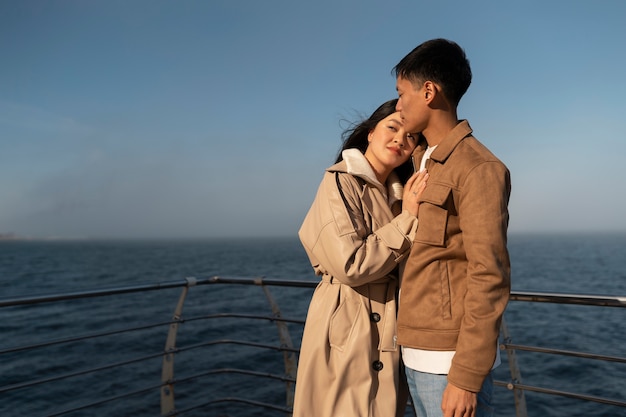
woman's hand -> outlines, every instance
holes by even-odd
[[[404,187],[402,206],[403,211],[405,210],[416,217],[418,216],[419,204],[419,200],[426,186],[427,180],[429,176],[425,169],[412,175],[407,182]]]

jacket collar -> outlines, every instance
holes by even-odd
[[[472,133],[472,129],[467,120],[463,120],[455,126],[438,145],[429,158],[441,163],[446,160],[461,141]]]
[[[342,172],[347,173],[362,179],[379,190],[387,196],[389,205],[402,199],[403,191],[403,187],[396,173],[392,171],[388,177],[386,187],[379,182],[371,166],[361,151],[357,149],[347,149],[342,152],[343,160],[327,169],[330,172]]]

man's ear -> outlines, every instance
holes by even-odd
[[[431,81],[426,81],[424,84],[423,88],[423,92],[425,100],[428,102],[432,101],[435,97],[435,96],[438,92],[438,90],[436,84]]]

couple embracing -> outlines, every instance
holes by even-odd
[[[370,117],[344,132],[344,142],[336,163],[325,171],[320,187],[298,234],[314,269],[321,278],[309,306],[300,352],[293,417],[403,417],[409,394],[417,417],[492,417],[492,370],[500,361],[497,345],[499,326],[510,292],[510,263],[507,248],[508,204],[510,193],[510,176],[507,167],[473,136],[469,122],[457,118],[457,106],[471,83],[471,69],[463,48],[447,39],[431,39],[416,47],[394,67],[398,98],[382,104]]]

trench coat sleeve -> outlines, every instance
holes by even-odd
[[[318,275],[329,274],[342,283],[353,287],[358,286],[380,279],[393,271],[409,252],[417,227],[417,218],[406,212],[394,217],[383,195],[376,187],[361,184],[351,174],[326,172],[313,203],[299,231],[299,236],[315,270]]]
[[[464,389],[477,392],[493,365],[496,355],[498,333],[502,315],[509,299],[510,287],[510,263],[507,249],[508,203],[511,189],[509,172],[502,164],[494,162],[486,162],[474,168],[468,176],[464,188],[465,192],[460,197],[459,208],[460,226],[463,232],[463,238],[467,259],[467,293],[464,299],[464,314],[460,329],[456,350],[448,376],[448,380],[455,385]]]

